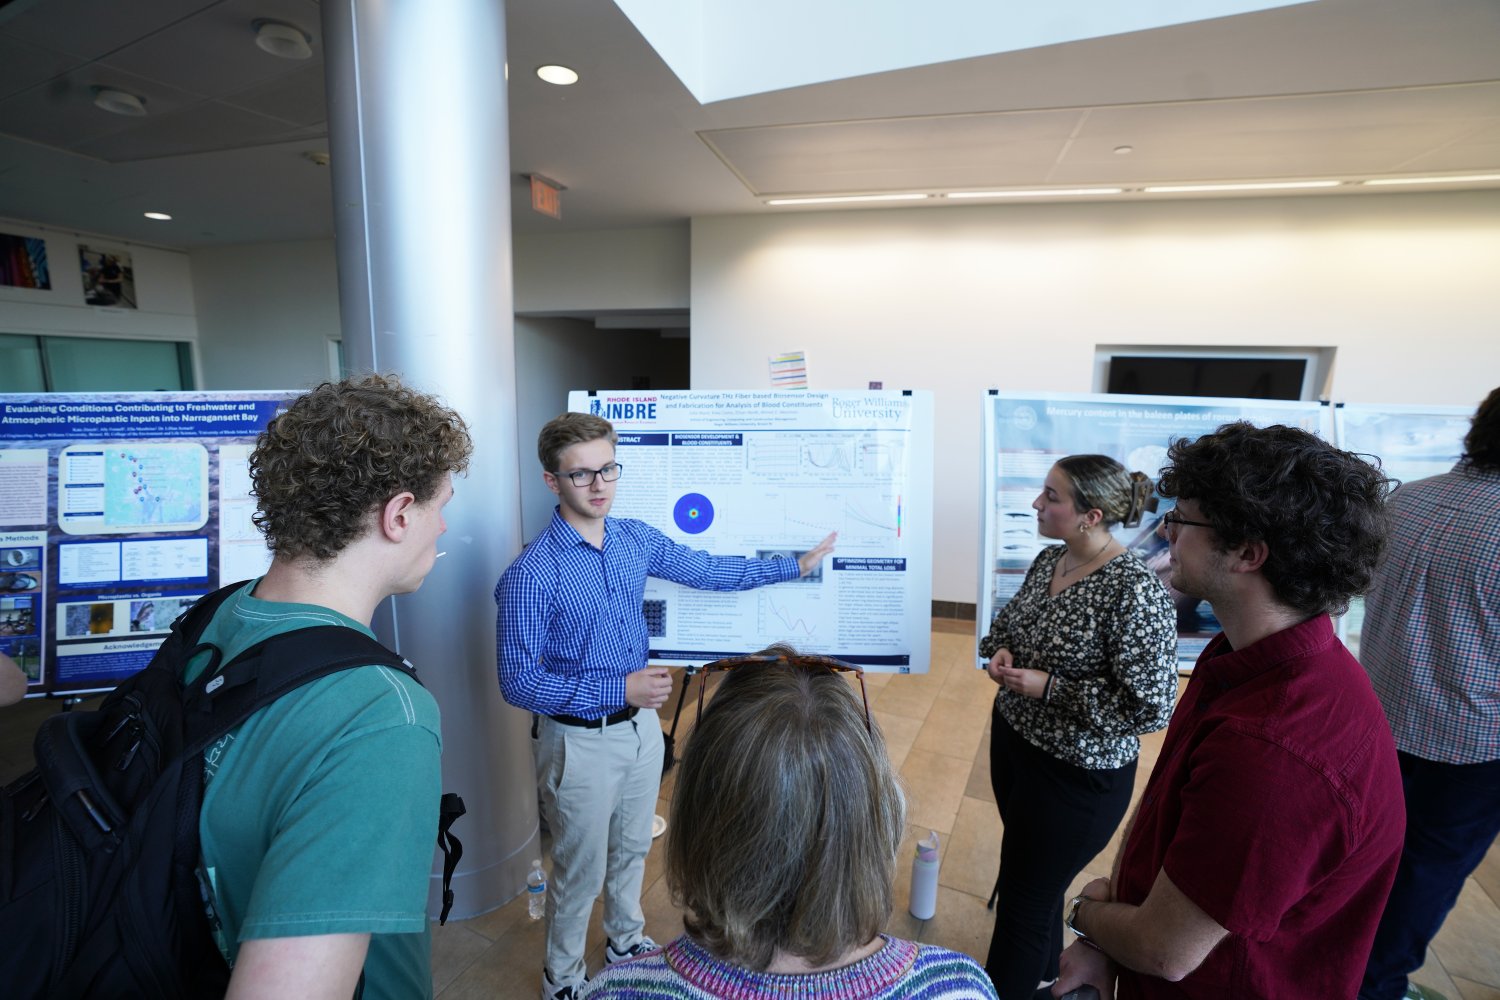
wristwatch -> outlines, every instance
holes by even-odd
[[[1090,897],[1080,894],[1071,900],[1065,923],[1068,929],[1072,931],[1081,941],[1092,944],[1087,934],[1078,928],[1076,922],[1083,901],[1097,901]]]

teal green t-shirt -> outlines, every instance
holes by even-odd
[[[366,999],[431,997],[430,932],[425,910],[436,839],[440,790],[440,732],[438,707],[432,697],[407,675],[380,665],[344,670],[296,689],[257,713],[205,752],[205,790],[200,822],[201,851],[224,930],[223,946],[231,965],[243,940],[342,933],[372,933],[365,969]],[[312,605],[263,601],[251,596],[256,580],[227,600],[203,634],[227,662],[250,645],[277,634],[316,625],[341,624],[372,635],[367,627],[332,610]],[[207,654],[188,665],[189,681],[206,667]]]

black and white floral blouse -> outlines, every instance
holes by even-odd
[[[979,655],[987,660],[1001,647],[1012,651],[1014,666],[1045,670],[1053,675],[1050,694],[1044,702],[1001,687],[995,708],[1026,741],[1062,760],[1084,768],[1103,769],[1124,766],[1139,755],[1139,734],[1160,730],[1170,719],[1176,695],[1176,616],[1171,599],[1155,573],[1127,551],[1054,596],[1048,594],[1054,567],[1066,551],[1065,545],[1048,546],[1033,562],[1019,591],[997,615],[987,636],[979,644]]]

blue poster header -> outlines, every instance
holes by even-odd
[[[633,445],[666,446],[669,442],[669,435],[665,433],[617,433],[617,443],[622,446]]]
[[[672,444],[679,446],[743,446],[743,434],[735,432],[679,432],[672,435]]]
[[[275,414],[281,402],[273,399],[171,399],[87,397],[39,397],[19,398],[14,396],[0,402],[0,441],[76,439],[91,440],[158,438],[190,438],[253,437]]]
[[[837,557],[833,557],[833,570],[838,571],[892,572],[904,572],[906,568],[906,559],[899,557]]]

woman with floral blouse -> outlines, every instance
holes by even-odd
[[[985,967],[1001,1000],[1029,1000],[1058,975],[1064,894],[1080,870],[1107,845],[1132,798],[1140,735],[1167,726],[1176,695],[1176,632],[1174,604],[1156,575],[1109,533],[1114,524],[1138,525],[1151,491],[1150,479],[1101,454],[1064,457],[1051,468],[1034,506],[1039,535],[1064,543],[1043,549],[1031,566],[1020,589],[995,618],[978,651],[1000,688],[992,711],[991,781],[1004,828],[996,896],[996,925]]]

